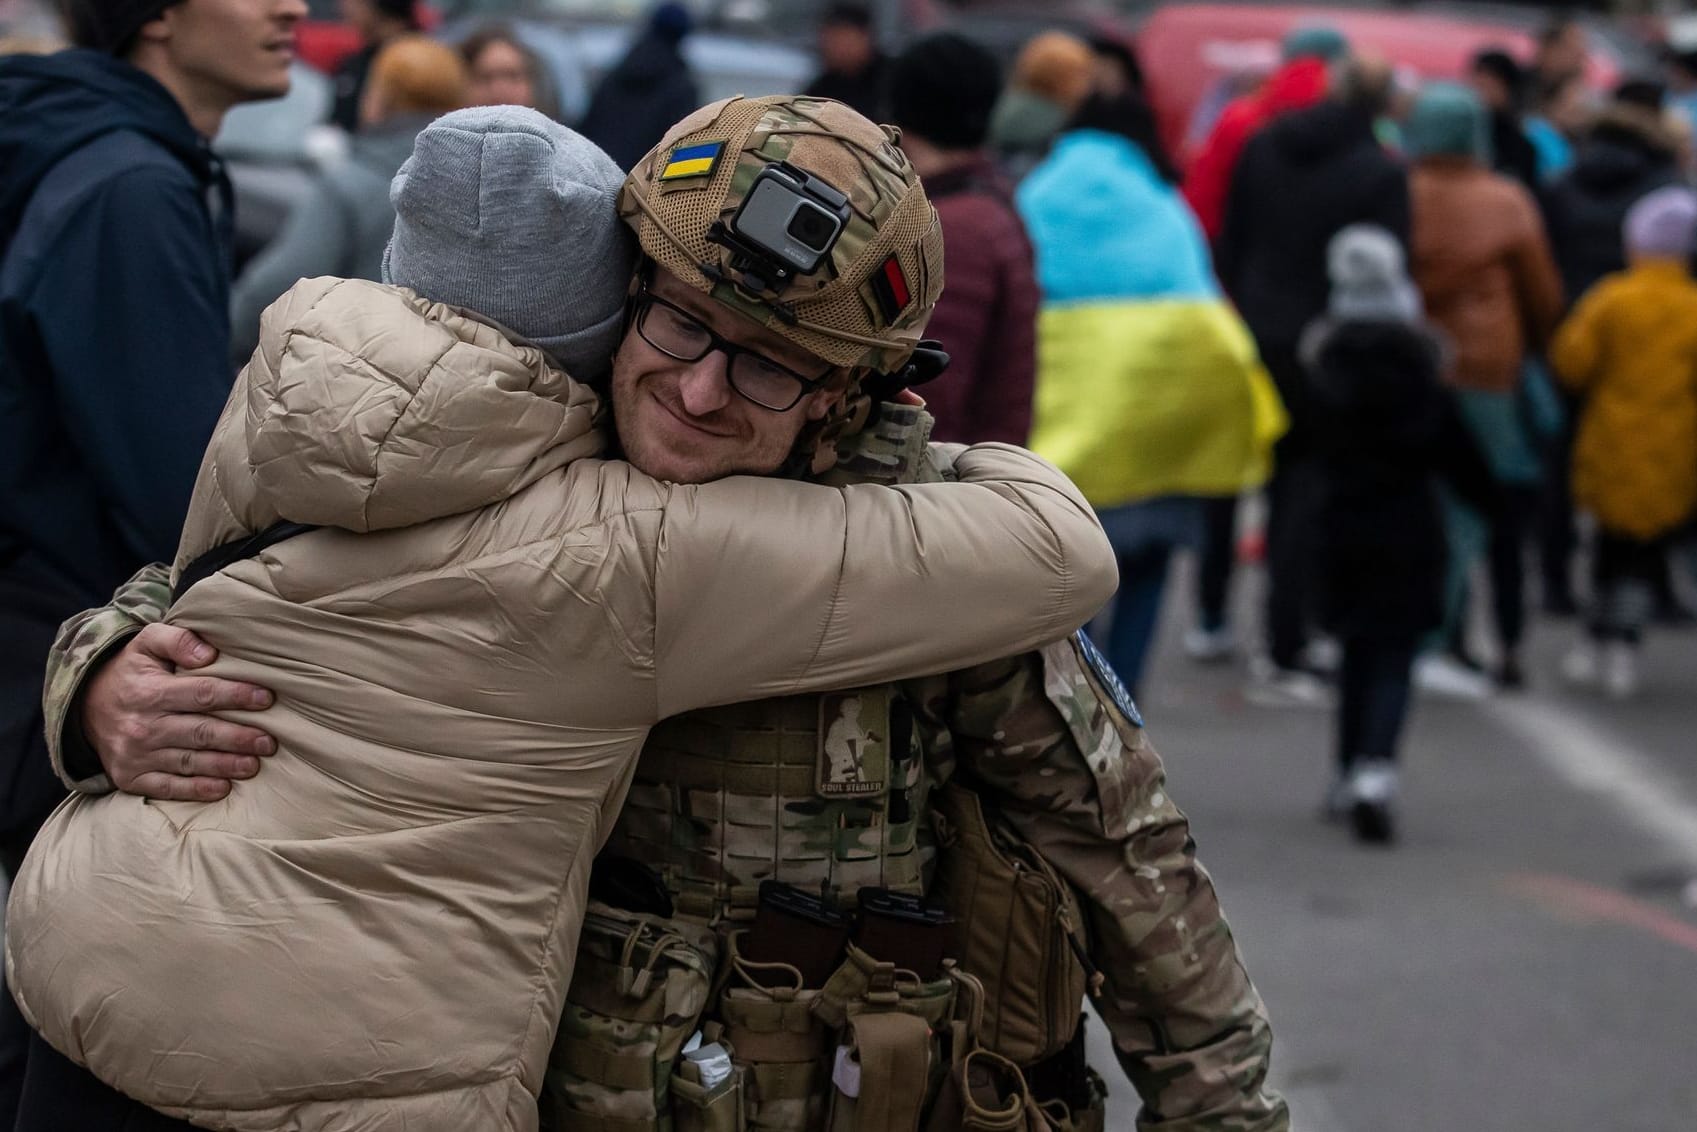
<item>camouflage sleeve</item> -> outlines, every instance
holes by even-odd
[[[154,564],[144,568],[117,590],[110,605],[80,613],[62,624],[48,659],[43,698],[46,738],[56,775],[72,790],[85,793],[109,793],[115,788],[102,770],[100,760],[83,735],[73,709],[80,703],[83,684],[112,652],[122,647],[145,626],[162,620],[171,600],[168,565]]]
[[[1283,1132],[1290,1126],[1284,1101],[1266,1087],[1272,1035],[1263,1002],[1245,970],[1208,875],[1198,862],[1186,819],[1168,796],[1162,765],[1128,696],[1082,634],[1035,652],[910,685],[919,725],[927,732],[931,773],[943,779],[960,767],[1075,888],[1088,926],[1092,956],[1108,982],[1096,1006],[1112,1035],[1117,1056],[1144,1104],[1138,1127],[1151,1132]]]

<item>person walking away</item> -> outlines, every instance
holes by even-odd
[[[1392,71],[1379,60],[1353,59],[1333,70],[1331,93],[1318,105],[1285,114],[1250,140],[1235,170],[1216,261],[1220,282],[1246,322],[1291,417],[1290,430],[1279,443],[1268,499],[1266,632],[1268,655],[1255,661],[1250,692],[1257,702],[1270,705],[1322,706],[1330,702],[1329,688],[1304,666],[1310,615],[1311,475],[1302,401],[1303,385],[1297,347],[1307,325],[1324,312],[1328,300],[1327,249],[1335,233],[1354,223],[1372,223],[1406,240],[1409,204],[1406,169],[1380,145],[1374,129],[1392,94]]]
[[[1392,234],[1371,225],[1352,225],[1331,240],[1328,257],[1332,288],[1327,313],[1309,327],[1302,344],[1305,386],[1319,473],[1315,528],[1318,622],[1342,642],[1335,777],[1324,804],[1330,817],[1348,817],[1359,840],[1383,843],[1394,836],[1399,789],[1398,749],[1410,699],[1412,669],[1420,637],[1442,624],[1447,556],[1440,481],[1488,514],[1496,508],[1496,486],[1441,379],[1447,350],[1423,319],[1420,298],[1406,272],[1402,247]]]
[[[1638,657],[1659,571],[1665,569],[1668,542],[1697,509],[1697,285],[1689,274],[1697,222],[1697,198],[1685,187],[1666,187],[1644,196],[1629,212],[1623,229],[1628,268],[1605,278],[1584,295],[1556,335],[1549,357],[1559,380],[1583,397],[1572,470],[1574,502],[1597,519],[1597,540],[1593,556],[1592,604],[1584,636],[1563,661],[1564,675],[1582,686],[1599,682],[1610,696],[1627,699],[1640,685]]]
[[[878,46],[872,9],[864,3],[836,2],[825,7],[818,26],[816,46],[824,69],[805,87],[804,94],[843,102],[874,121],[884,121],[888,110],[886,89],[889,62]]]
[[[538,54],[519,39],[517,33],[508,25],[496,23],[479,27],[459,45],[468,73],[467,106],[513,105],[530,108],[556,120],[561,118],[558,94],[547,66]]]
[[[1521,385],[1526,358],[1541,353],[1562,311],[1562,289],[1537,207],[1524,186],[1489,170],[1488,115],[1474,92],[1457,84],[1437,83],[1421,92],[1405,130],[1414,165],[1411,179],[1413,222],[1410,263],[1430,319],[1453,342],[1457,356],[1449,375],[1465,418],[1510,500],[1489,528],[1488,544],[1493,614],[1499,654],[1498,683],[1512,687],[1520,682],[1519,649],[1525,628],[1524,553],[1543,469],[1521,407]],[[1452,554],[1451,638],[1464,622],[1459,597],[1466,580],[1465,554]],[[1451,543],[1459,543],[1466,518],[1457,515]],[[1447,678],[1450,670],[1438,666],[1432,680]]]
[[[1252,93],[1229,102],[1188,163],[1182,190],[1212,244],[1220,237],[1233,172],[1245,145],[1262,127],[1288,111],[1308,107],[1325,97],[1329,67],[1347,55],[1347,42],[1333,28],[1311,25],[1294,29],[1282,42],[1282,66]],[[1205,663],[1231,659],[1239,643],[1228,621],[1228,605],[1237,552],[1238,498],[1220,495],[1202,501],[1202,540],[1198,554],[1198,623],[1186,632],[1184,643],[1188,656]]]
[[[1197,544],[1200,498],[1237,494],[1264,481],[1270,447],[1282,425],[1282,413],[1244,325],[1225,302],[1210,271],[1206,242],[1158,149],[1152,113],[1140,98],[1090,98],[1018,192],[1018,204],[1036,249],[1043,305],[1039,321],[1037,402],[1032,447],[1068,472],[1097,509],[1120,561],[1121,585],[1106,631],[1107,658],[1128,688],[1137,688],[1155,633],[1169,563],[1174,550]]]
[[[0,61],[0,339],[0,639],[6,642],[0,677],[0,864],[13,876],[38,826],[64,794],[46,760],[40,703],[45,656],[60,622],[175,546],[202,450],[229,392],[227,295],[234,197],[209,141],[232,105],[287,92],[293,27],[306,14],[303,0],[77,0],[64,10],[73,49],[46,56],[13,56]],[[9,1126],[22,1074],[22,1024],[10,995],[0,992],[0,1127]]]
[[[1490,48],[1477,53],[1471,62],[1468,81],[1490,114],[1490,139],[1493,169],[1514,179],[1536,195],[1541,182],[1537,149],[1525,133],[1521,120],[1526,81],[1524,71],[1512,56],[1500,48]]]
[[[1033,37],[1017,55],[1007,84],[993,112],[990,127],[990,144],[1003,171],[1010,180],[1018,182],[1043,158],[1053,140],[1092,91],[1096,72],[1095,54],[1085,41],[1061,31],[1048,31]]]
[[[401,37],[417,33],[420,29],[415,8],[415,0],[339,0],[342,21],[358,33],[362,46],[339,64],[333,75],[334,93],[330,122],[350,134],[359,129],[362,100],[373,62],[385,45]]]
[[[1310,107],[1326,97],[1329,68],[1348,56],[1348,43],[1337,30],[1320,24],[1295,28],[1282,42],[1280,67],[1260,87],[1226,105],[1208,135],[1189,159],[1182,191],[1211,243],[1219,239],[1224,225],[1227,200],[1236,166],[1246,144],[1263,127],[1287,111]]]
[[[1629,80],[1618,87],[1581,142],[1574,167],[1551,187],[1545,199],[1551,238],[1568,300],[1575,302],[1605,276],[1623,270],[1627,264],[1621,235],[1627,213],[1638,201],[1657,189],[1680,183],[1677,140],[1665,124],[1661,88],[1641,80]],[[1540,559],[1544,609],[1556,615],[1574,615],[1578,610],[1571,580],[1578,542],[1570,478],[1574,425],[1583,405],[1569,399],[1566,426],[1554,447],[1541,515]]]
[[[1001,89],[1000,73],[995,58],[968,38],[947,32],[923,37],[902,53],[890,67],[890,118],[902,132],[900,144],[924,182],[943,226],[947,283],[927,330],[951,356],[945,374],[924,386],[922,395],[936,421],[933,439],[955,442],[1001,441],[1023,446],[1029,439],[1036,364],[1036,324],[1039,299],[1031,244],[1013,202],[1013,189],[997,169],[986,147],[990,117]]]
[[[378,280],[394,220],[389,183],[412,150],[415,137],[431,120],[466,104],[466,78],[463,60],[454,49],[423,36],[407,36],[391,41],[374,59],[362,106],[361,125],[345,158],[316,177],[310,191],[292,207],[287,223],[272,242],[246,266],[231,288],[232,361],[238,367],[245,364],[259,342],[261,312],[303,277],[324,276]]]
[[[668,0],[652,9],[646,28],[615,67],[597,85],[579,130],[627,170],[643,157],[671,125],[700,105],[699,89],[683,52],[683,44],[693,27],[693,17],[684,5]]]

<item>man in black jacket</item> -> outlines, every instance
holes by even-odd
[[[65,13],[75,48],[49,56],[0,60],[0,412],[0,773],[0,862],[11,875],[38,826],[61,795],[41,738],[40,694],[46,653],[61,620],[104,599],[139,566],[173,555],[202,452],[230,388],[228,311],[231,187],[209,145],[227,109],[241,102],[286,94],[294,25],[307,13],[303,0],[72,0]],[[0,1126],[9,1128],[20,1082],[16,1028],[22,1025],[9,994],[0,994]]]
[[[1333,236],[1349,224],[1370,223],[1389,231],[1406,248],[1411,219],[1407,171],[1379,145],[1374,126],[1391,98],[1392,75],[1388,66],[1379,61],[1352,59],[1335,69],[1330,95],[1318,105],[1286,114],[1250,139],[1234,171],[1216,257],[1219,279],[1251,330],[1290,413],[1292,427],[1275,452],[1275,474],[1269,486],[1268,573],[1269,664],[1260,671],[1256,697],[1270,702],[1318,705],[1326,699],[1324,687],[1302,668],[1310,601],[1304,527],[1313,492],[1298,347],[1304,328],[1325,310],[1329,291],[1325,252]]]

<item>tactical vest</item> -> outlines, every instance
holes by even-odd
[[[945,977],[925,984],[856,948],[823,987],[807,987],[745,961],[738,946],[755,914],[760,881],[779,879],[850,908],[867,885],[921,896],[929,889],[938,851],[922,739],[899,685],[887,685],[704,709],[663,722],[651,731],[605,852],[635,859],[658,873],[675,909],[672,919],[636,915],[592,901],[540,1105],[545,1132],[793,1132],[936,1128],[1100,1129],[1100,1081],[1093,1106],[1038,1105],[1017,1066],[987,1050],[972,1051],[983,989],[954,963]],[[884,405],[879,420],[832,475],[834,482],[934,482],[940,478],[924,454],[930,418],[918,408]],[[707,1055],[684,1047],[698,1033]]]

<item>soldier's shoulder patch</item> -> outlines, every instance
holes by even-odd
[[[1105,657],[1083,629],[1079,629],[1073,637],[1082,659],[1106,694],[1131,723],[1140,728],[1144,726],[1144,721],[1129,692]]]

